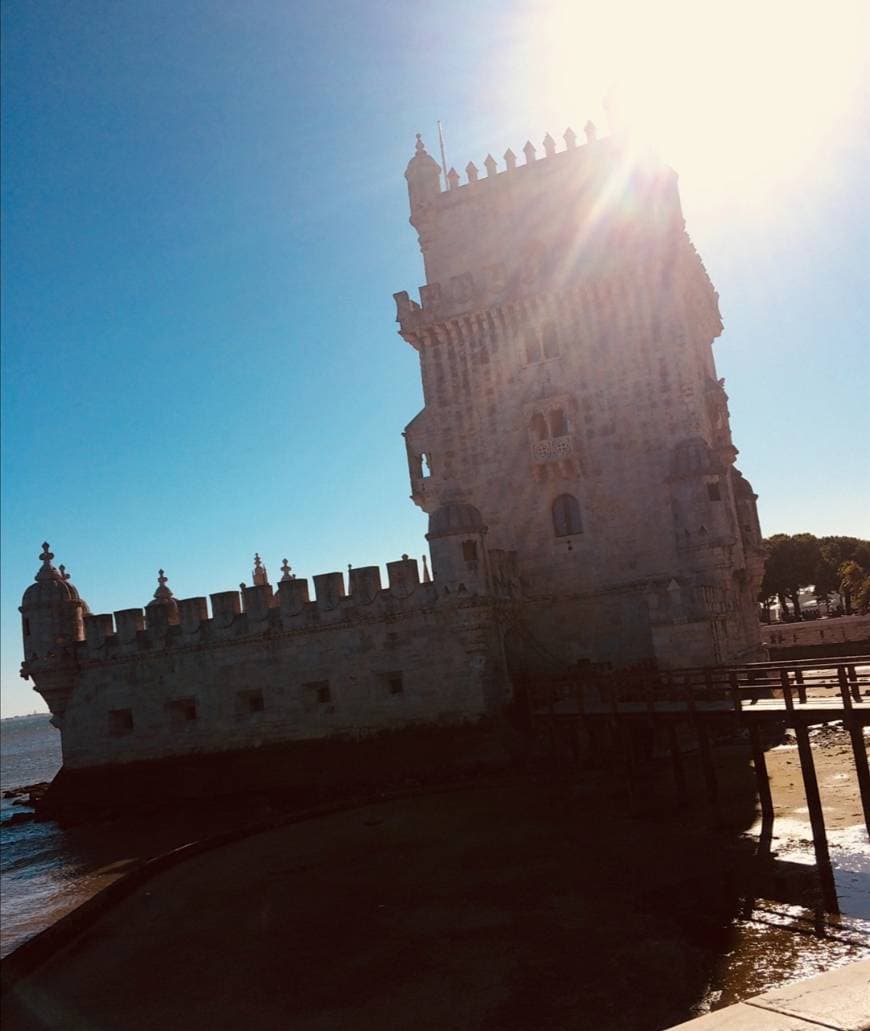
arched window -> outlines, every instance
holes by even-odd
[[[567,422],[563,411],[560,407],[551,411],[549,415],[550,436],[554,438],[568,436],[568,431]]]
[[[540,361],[542,356],[541,351],[541,345],[536,333],[530,331],[526,338],[525,345],[526,360],[527,364],[532,364]]]
[[[531,433],[536,441],[543,441],[549,438],[549,432],[547,423],[544,417],[541,413],[535,413],[530,422]]]
[[[560,537],[583,533],[582,522],[579,503],[575,497],[564,493],[556,498],[552,506],[552,514],[555,536]]]
[[[548,322],[542,327],[543,349],[544,358],[549,358],[558,356],[559,350],[558,334],[554,323]]]

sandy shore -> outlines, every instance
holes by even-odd
[[[792,831],[807,824],[796,752],[787,746],[767,753],[778,817],[772,856],[759,859],[749,830],[754,818],[753,779],[744,744],[716,748],[727,826],[715,829],[703,804],[700,773],[687,761],[695,803],[686,811],[675,812],[666,763],[645,770],[640,814],[629,819],[619,778],[585,772],[570,780],[547,775],[477,785],[369,806],[262,833],[180,864],[148,882],[3,999],[6,1028],[287,1028],[316,1031],[329,1028],[506,1029],[586,1028],[645,1031],[667,1027],[714,1006],[758,993],[785,978],[802,976],[862,955],[861,921],[825,922],[813,909],[818,892],[811,864],[801,860],[807,839]],[[815,752],[831,835],[851,835],[861,814],[843,733],[816,737]]]

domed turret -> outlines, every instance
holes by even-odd
[[[480,512],[474,505],[458,502],[447,502],[430,515],[427,539],[430,543],[432,570],[436,584],[440,587],[446,587],[451,591],[460,589],[481,593],[487,589],[488,579],[488,561],[484,539],[487,530]]]
[[[408,185],[412,225],[416,214],[420,209],[433,200],[441,193],[441,186],[440,179],[441,169],[437,162],[426,152],[420,133],[416,137],[415,153],[407,165],[405,175]]]
[[[75,651],[75,643],[84,640],[84,616],[89,614],[89,608],[71,581],[63,565],[56,569],[52,564],[53,556],[46,541],[41,556],[42,564],[35,577],[35,582],[24,592],[21,607],[24,653],[21,674],[25,679],[33,679],[35,689],[42,695],[49,707],[54,725],[60,727],[68,700],[75,688],[78,666]]]
[[[56,569],[52,564],[53,554],[49,549],[48,543],[44,542],[40,557],[42,564],[35,577],[35,582],[24,591],[21,607],[25,662],[45,661],[60,657],[73,643],[84,639],[83,618],[89,611],[87,604],[80,596],[63,565]]]
[[[427,537],[430,541],[441,537],[465,533],[480,534],[486,531],[480,511],[474,506],[470,504],[457,502],[448,502],[431,514],[429,521],[429,530]]]

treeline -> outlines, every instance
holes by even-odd
[[[840,594],[845,614],[870,610],[870,541],[846,536],[829,536],[818,538],[808,532],[793,535],[776,534],[764,540],[768,555],[764,576],[758,599],[768,610],[775,599],[779,601],[784,619],[801,619],[799,592],[803,588],[812,586],[815,597],[827,603],[828,596],[835,592]]]

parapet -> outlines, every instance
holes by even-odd
[[[541,292],[536,280],[538,265],[551,264],[544,278],[549,282],[562,284],[599,266],[612,251],[623,261],[635,251],[635,241],[654,238],[662,225],[683,228],[675,173],[652,154],[630,146],[622,135],[599,138],[592,123],[586,123],[586,143],[578,147],[576,135],[569,129],[564,133],[565,149],[559,149],[549,132],[543,139],[541,151],[528,140],[522,149],[523,163],[510,148],[505,152],[503,170],[490,153],[483,162],[484,176],[473,162],[466,164],[466,183],[453,168],[447,175],[447,189],[440,189],[427,170],[426,190],[412,198],[411,222],[419,233],[426,273],[426,285],[421,287],[419,304],[403,293],[394,295],[403,332],[412,332],[420,322],[487,308],[503,297]]]
[[[145,606],[145,619],[146,629],[158,633],[163,633],[171,626],[179,625],[179,618],[176,604],[170,605],[157,604]]]
[[[516,153],[509,147],[503,155],[504,169],[500,172],[497,161],[490,152],[482,162],[486,175],[481,179],[480,171],[472,160],[465,165],[466,183],[462,185],[460,175],[453,166],[446,174],[446,189],[434,189],[430,183],[440,181],[437,163],[427,155],[418,133],[415,155],[406,171],[406,179],[409,172],[419,175],[417,168],[425,169],[426,186],[426,200],[442,202],[444,197],[470,186],[484,188],[502,176],[523,173],[534,166],[542,169],[547,161],[562,158],[578,150],[576,133],[569,127],[563,134],[565,148],[558,153],[556,142],[548,131],[542,141],[544,156],[539,161],[537,148],[528,139],[522,149],[524,164],[518,166]],[[597,143],[597,131],[593,123],[587,122],[585,129],[587,145]],[[412,196],[412,224],[415,211]]]
[[[309,604],[309,588],[307,579],[297,579],[281,581],[278,586],[278,595],[282,621],[288,620],[302,612],[304,607]]]
[[[215,593],[210,595],[212,612],[212,618],[217,626],[229,626],[241,612],[241,601],[239,592],[234,590]]]
[[[123,644],[128,644],[135,641],[137,633],[145,629],[144,611],[140,608],[130,608],[114,612],[114,620],[119,641]]]
[[[390,591],[395,595],[401,597],[411,594],[420,585],[419,572],[417,561],[405,555],[401,560],[387,563],[387,567]]]
[[[315,588],[316,602],[320,607],[328,610],[334,609],[345,596],[345,588],[343,575],[338,571],[313,576]]]
[[[195,645],[220,645],[222,640],[235,640],[275,631],[310,633],[352,622],[395,618],[399,615],[454,602],[451,594],[443,594],[432,581],[421,582],[417,559],[404,555],[401,559],[387,563],[387,584],[384,588],[379,566],[349,567],[346,586],[344,574],[334,571],[313,576],[314,596],[310,594],[309,579],[286,576],[274,588],[268,582],[210,594],[210,605],[205,595],[177,600],[172,608],[160,605],[87,616],[85,623],[86,639],[77,645],[77,655],[82,662],[100,662]]]
[[[112,636],[115,632],[113,615],[109,613],[102,614],[89,614],[84,619],[86,639],[89,648],[96,648],[102,645],[106,637]]]
[[[267,618],[271,609],[277,605],[272,586],[267,583],[259,583],[249,587],[245,587],[242,592],[244,612],[248,615],[249,619],[255,621],[261,621]]]
[[[356,601],[364,603],[372,601],[381,591],[381,581],[380,570],[378,566],[352,567],[349,572],[350,596]]]
[[[208,621],[209,617],[207,600],[204,596],[178,600],[180,622],[184,635],[190,635],[197,632],[202,624]]]

